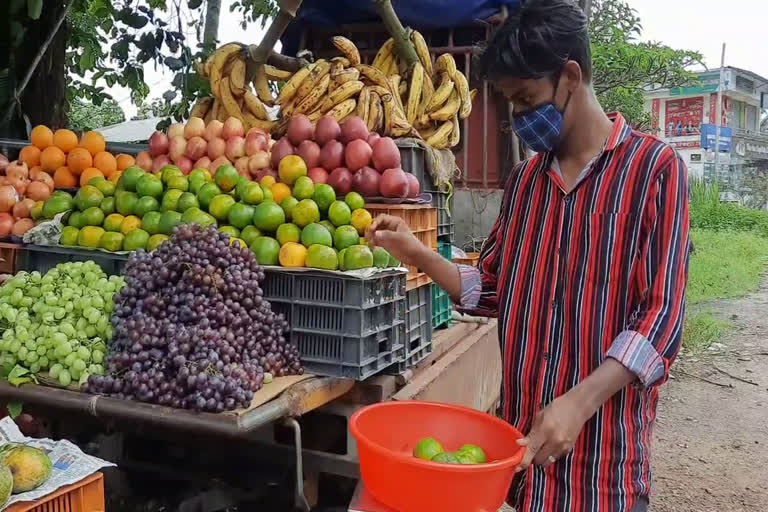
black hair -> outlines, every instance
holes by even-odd
[[[571,0],[527,0],[520,9],[510,15],[496,31],[480,55],[478,61],[478,73],[483,78],[495,80],[505,77],[512,77],[526,79],[535,79],[558,76],[564,65],[569,61],[575,61],[580,65],[585,83],[591,81],[592,73],[591,52],[587,18],[582,9]]]

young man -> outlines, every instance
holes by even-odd
[[[372,243],[386,248],[399,259],[423,269],[466,310],[497,317],[503,362],[502,415],[524,433],[525,459],[510,492],[510,503],[520,512],[646,512],[650,487],[650,448],[659,390],[680,347],[689,249],[688,187],[685,166],[670,147],[650,136],[634,131],[620,114],[604,115],[591,84],[592,70],[587,21],[582,11],[569,0],[529,0],[521,12],[501,25],[479,62],[482,73],[513,103],[516,135],[538,154],[513,170],[506,183],[501,211],[483,249],[478,268],[456,266],[419,244],[402,221],[389,216],[377,219],[366,234]]]

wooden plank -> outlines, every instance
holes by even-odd
[[[484,411],[490,410],[498,399],[501,384],[502,372],[501,358],[495,320],[485,325],[482,325],[431,366],[416,374],[410,382],[391,398],[395,400],[422,400],[458,404]]]

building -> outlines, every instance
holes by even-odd
[[[761,124],[768,108],[768,79],[746,70],[728,66],[723,69],[723,79],[720,154],[718,159],[719,169],[715,168],[715,142],[716,134],[718,90],[721,69],[715,69],[699,73],[700,84],[692,87],[657,90],[646,94],[646,108],[652,115],[652,132],[676,148],[685,160],[691,176],[711,180],[715,179],[732,183],[737,182],[740,169],[756,160],[768,160],[768,126]]]

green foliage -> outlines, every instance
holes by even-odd
[[[233,12],[237,11],[243,14],[241,25],[244,30],[249,23],[260,22],[263,28],[268,19],[272,18],[278,13],[278,6],[276,1],[272,0],[232,0],[230,6],[230,11]]]
[[[593,65],[593,82],[599,99],[606,111],[621,111],[632,125],[640,129],[649,128],[651,116],[643,111],[643,95],[645,91],[690,85],[698,80],[696,75],[688,70],[692,65],[701,63],[703,57],[698,52],[674,49],[657,42],[641,42],[642,25],[636,11],[624,0],[593,0],[590,25]]]
[[[69,120],[70,129],[85,131],[93,130],[125,121],[125,115],[121,107],[113,100],[109,97],[98,105],[80,99],[76,99],[70,103]]]
[[[768,211],[760,209],[755,209],[731,203],[721,203],[720,198],[720,193],[717,185],[704,183],[700,181],[693,181],[691,185],[691,198],[690,211],[692,228],[705,229],[715,231],[745,231],[754,232],[763,237],[768,237]]]
[[[713,343],[717,341],[728,331],[731,326],[730,322],[718,318],[710,312],[694,312],[687,315],[685,319],[683,335],[683,346],[686,350],[694,352],[708,348]]]

